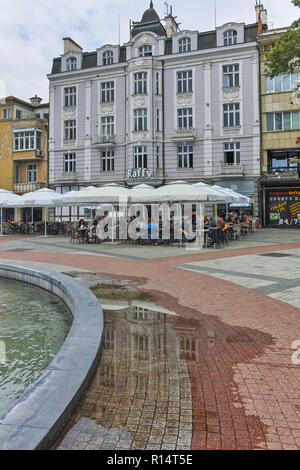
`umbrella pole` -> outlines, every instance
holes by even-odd
[[[115,211],[114,213],[115,209],[113,204],[112,217],[112,243],[114,243],[114,219]]]
[[[44,236],[46,239],[47,235],[47,215],[48,209],[46,206],[45,211],[45,232]]]
[[[0,235],[2,238],[3,234],[3,204],[1,204],[1,235]]]

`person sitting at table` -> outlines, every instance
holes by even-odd
[[[220,217],[218,222],[217,227],[221,229],[223,231],[225,231],[227,229],[228,225],[225,221],[223,217]]]
[[[160,232],[158,223],[156,223],[156,219],[152,219],[154,220],[152,222],[150,217],[148,220],[148,227],[147,225],[148,231],[148,238],[154,242],[159,239],[159,232]]]
[[[250,222],[250,220],[247,214],[245,213],[243,214],[242,215],[241,222],[251,223]]]
[[[89,239],[93,237],[93,236],[96,232],[95,233],[98,223],[96,219],[95,219],[92,224],[89,228],[88,233],[88,242],[89,240]]]
[[[77,228],[77,230],[79,230],[82,235],[83,241],[88,242],[88,226],[84,220],[85,219],[81,219]]]

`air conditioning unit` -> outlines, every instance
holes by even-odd
[[[44,154],[42,150],[36,150],[36,156],[41,157],[43,157]]]

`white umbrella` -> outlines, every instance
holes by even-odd
[[[47,212],[49,207],[55,207],[57,203],[62,197],[62,196],[53,190],[48,188],[44,188],[39,190],[25,194],[21,196],[19,202],[13,207],[18,207],[22,208],[27,207],[41,207],[47,209],[45,212],[45,237],[47,237]]]
[[[229,193],[231,192],[226,191],[226,189],[216,185],[214,185],[213,188],[215,190],[225,197],[227,203],[240,202],[240,198],[236,195]]]
[[[90,190],[74,192],[74,194],[65,194],[60,202],[62,205],[66,205],[79,204],[87,205],[87,203],[95,204],[106,203],[118,203],[122,197],[126,197],[129,199],[133,195],[134,191],[117,184],[109,184]]]
[[[230,194],[231,194],[236,197],[239,198],[239,202],[242,203],[249,203],[251,201],[252,204],[252,200],[246,196],[243,195],[234,191],[231,189],[227,188],[223,188],[224,190]]]
[[[154,189],[154,187],[146,184],[139,184],[141,185],[134,186],[132,189],[135,191],[142,192],[146,192],[150,190]]]
[[[211,186],[201,182],[195,184],[193,184],[193,187],[200,188],[205,188],[205,189],[212,197],[210,200],[213,202],[213,198],[215,202],[224,202],[225,196],[220,193]]]
[[[0,189],[0,198],[1,218],[1,230],[0,235],[2,238],[3,234],[3,208],[6,207],[15,207],[15,204],[18,203],[21,197],[9,191],[2,189]]]
[[[205,188],[195,187],[191,184],[183,181],[176,181],[166,185],[140,194],[132,199],[132,201],[137,202],[151,203],[160,202],[160,203],[165,202],[206,202],[211,199],[211,194],[209,195]]]

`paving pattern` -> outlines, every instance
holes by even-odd
[[[103,352],[97,373],[88,391],[82,398],[68,425],[56,443],[56,447],[66,449],[300,449],[300,366],[292,361],[292,343],[300,338],[300,273],[298,267],[300,252],[300,243],[297,239],[297,231],[280,231],[272,232],[264,230],[251,235],[241,243],[237,242],[225,250],[206,250],[194,254],[173,250],[173,256],[153,247],[153,256],[133,249],[129,259],[127,247],[122,253],[122,247],[113,247],[114,257],[110,256],[111,246],[101,247],[105,254],[94,255],[64,248],[61,241],[55,250],[55,239],[50,239],[50,245],[38,245],[28,239],[1,242],[0,258],[48,263],[66,271],[76,268],[118,279],[129,279],[136,282],[135,288],[155,295],[159,305],[175,312],[177,316],[165,315],[154,311],[127,309],[105,312],[105,328]],[[31,251],[12,252],[14,248],[35,248]]]

